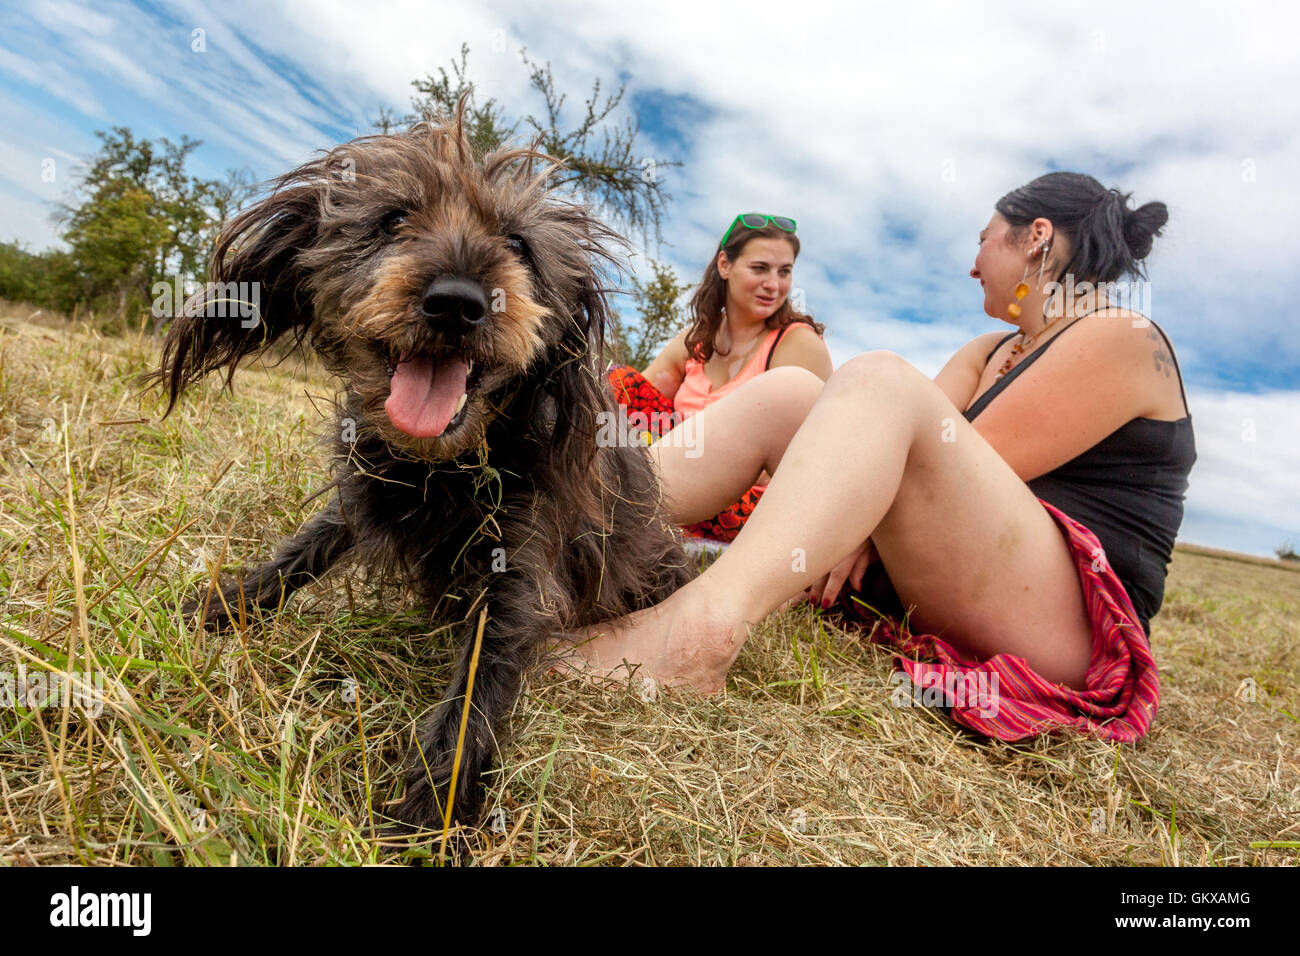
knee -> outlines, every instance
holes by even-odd
[[[830,386],[856,388],[879,387],[883,384],[901,384],[922,374],[897,353],[885,350],[876,350],[857,355],[836,369],[826,384]]]
[[[769,381],[784,387],[805,388],[820,387],[823,383],[822,379],[810,370],[800,366],[780,366],[763,372],[763,377],[770,377]]]
[[[810,407],[822,390],[825,384],[821,378],[811,371],[800,366],[782,366],[765,371],[753,381],[764,383],[765,398],[770,399],[779,405],[789,404],[801,407]]]
[[[889,371],[895,371],[912,367],[903,357],[891,351],[885,350],[873,350],[855,356],[838,368],[834,374],[845,372],[850,375],[873,374],[879,374]]]

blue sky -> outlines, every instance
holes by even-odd
[[[94,130],[126,124],[139,136],[202,139],[193,171],[214,178],[237,166],[263,180],[344,139],[369,131],[381,107],[406,109],[412,79],[450,63],[463,41],[471,44],[470,73],[483,96],[497,96],[516,115],[539,108],[518,51],[551,63],[572,117],[595,79],[629,87],[619,118],[639,116],[643,155],[682,164],[663,171],[669,194],[663,247],[649,250],[694,282],[734,213],[756,208],[795,216],[804,246],[794,277],[839,363],[866,349],[891,348],[932,376],[963,342],[1000,325],[983,314],[978,286],[968,275],[979,233],[999,195],[1050,169],[1074,169],[1170,207],[1171,220],[1148,262],[1153,318],[1170,334],[1182,366],[1200,454],[1192,475],[1181,539],[1265,555],[1288,538],[1300,547],[1300,331],[1290,306],[1300,291],[1300,244],[1293,227],[1300,204],[1300,101],[1283,91],[1300,88],[1299,11],[1290,4],[914,4],[859,5],[653,2],[540,4],[316,1],[284,6],[248,2],[100,3],[0,3],[0,235],[41,249],[57,241],[51,203],[66,198],[78,160],[96,149]]]

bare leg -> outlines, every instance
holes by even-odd
[[[1049,680],[1080,687],[1089,661],[1091,634],[1078,578],[1062,533],[1024,484],[932,382],[892,352],[861,355],[834,373],[782,455],[764,497],[729,549],[700,577],[655,608],[590,630],[594,637],[582,651],[598,673],[626,674],[625,660],[663,684],[685,684],[706,692],[719,689],[747,634],[745,623],[759,620],[820,577],[870,535],[904,603],[915,605],[913,628],[937,633],[974,657],[1016,653]],[[669,470],[665,484],[671,500],[683,499],[672,484]],[[745,472],[735,483],[752,481],[751,462],[744,458]]]
[[[735,501],[754,484],[762,471],[774,472],[795,432],[800,428],[825,385],[818,376],[802,368],[789,366],[773,369],[739,387],[661,437],[649,448],[666,493],[668,510],[674,523],[685,526],[711,517]]]

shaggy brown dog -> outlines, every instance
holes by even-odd
[[[459,658],[442,703],[422,727],[396,818],[411,825],[442,828],[480,607],[488,609],[454,803],[456,819],[472,823],[481,813],[485,795],[482,780],[525,675],[553,635],[659,603],[691,577],[679,534],[659,514],[658,484],[644,446],[598,442],[598,414],[615,410],[599,361],[609,316],[596,270],[618,238],[581,207],[547,194],[556,161],[530,149],[502,150],[475,162],[460,111],[451,120],[349,142],[277,179],[269,196],[228,222],[216,243],[208,290],[191,300],[168,334],[157,379],[170,393],[169,413],[186,386],[219,367],[231,375],[240,360],[288,334],[312,345],[343,389],[334,456],[334,494],[326,507],[280,546],[273,560],[247,572],[207,604],[207,621],[228,626],[242,606],[276,610],[287,596],[346,557],[405,581],[440,625],[455,622]],[[260,307],[258,322],[223,317],[229,289],[253,290]]]

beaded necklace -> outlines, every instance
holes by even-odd
[[[995,382],[999,380],[1009,372],[1015,359],[1023,352],[1043,333],[1068,316],[1064,315],[1046,325],[1032,336],[1026,338],[1022,331],[1021,336],[1021,341],[1013,345],[1010,353],[995,377]],[[1110,306],[1106,305],[1074,317],[1080,319]]]

